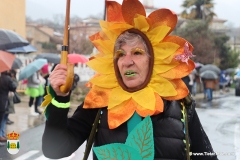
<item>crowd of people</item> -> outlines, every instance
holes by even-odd
[[[43,109],[44,108],[40,107],[43,100],[43,97],[47,94],[46,87],[49,83],[48,81],[49,73],[49,68],[48,64],[46,64],[39,70],[33,74],[27,79],[25,79],[21,82],[19,82],[17,76],[16,78],[17,72],[17,71],[13,69],[3,72],[0,75],[0,144],[4,144],[7,140],[6,125],[10,125],[15,123],[11,120],[9,118],[9,114],[14,114],[15,112],[14,102],[13,99],[16,93],[16,89],[17,89],[19,83],[25,83],[27,87],[24,93],[29,96],[29,100],[28,104],[29,110],[28,116],[37,116],[41,114],[42,114]],[[78,83],[80,79],[78,75],[76,73],[74,76],[74,82],[72,88],[73,91],[76,88]],[[51,71],[55,68],[56,64],[52,67]]]
[[[200,75],[199,68],[195,70],[196,71],[184,77],[183,76],[183,80],[187,86],[192,95],[195,96],[197,92],[199,92],[197,93],[203,92],[203,98],[209,101],[212,101],[213,97],[213,91],[219,90],[219,93],[222,94],[229,92],[230,88],[234,81],[234,79],[231,75],[230,73],[225,73],[227,72],[223,70],[218,74],[217,78],[212,79],[208,78],[201,77]],[[198,84],[200,86],[197,88]]]
[[[7,142],[6,132],[5,127],[8,122],[8,124],[13,123],[13,122],[8,119],[8,115],[14,113],[15,113],[14,105],[13,100],[14,93],[16,90],[18,84],[16,78],[16,72],[13,70],[8,70],[10,71],[5,71],[0,74],[0,146],[1,144],[2,143]]]

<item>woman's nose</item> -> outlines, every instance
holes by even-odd
[[[127,54],[124,58],[123,63],[125,66],[129,66],[134,64],[134,62],[131,55]]]

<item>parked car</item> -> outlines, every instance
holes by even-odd
[[[240,96],[240,78],[237,78],[235,84],[235,94],[236,96]]]

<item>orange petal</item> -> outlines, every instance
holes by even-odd
[[[179,64],[180,65],[178,65],[174,68],[170,70],[167,71],[167,72],[159,74],[161,76],[168,79],[179,79],[188,75],[194,70],[195,66],[194,62],[193,61],[189,59],[188,62],[188,64],[184,63],[186,62],[181,62],[180,60]]]
[[[93,87],[92,85],[92,88],[86,96],[84,101],[84,105],[83,108],[102,108],[107,106],[108,104],[108,98],[110,94],[111,90],[102,88],[99,87],[94,85]]]
[[[142,15],[146,17],[146,14],[145,9],[139,0],[124,0],[122,4],[122,12],[124,19],[128,24],[132,24],[133,22],[133,20],[136,14],[138,14]]]
[[[188,42],[189,48],[189,49],[192,53],[193,49],[193,46],[186,40],[185,39],[178,36],[166,36],[163,40],[163,42],[172,42],[178,44],[180,46],[178,50],[177,49],[176,53],[182,53],[184,50],[184,46],[186,42]]]
[[[177,15],[175,13],[168,9],[161,9],[154,11],[147,17],[151,20],[152,26],[153,27],[161,25],[166,25],[172,28],[171,29],[168,33],[169,34],[173,31],[177,23]]]
[[[110,22],[124,22],[124,21],[121,10],[121,5],[118,3],[114,1],[106,1],[107,15],[107,21]]]
[[[92,41],[92,42],[99,39],[104,40],[108,40],[108,39],[104,32],[100,31],[101,32],[98,32],[90,36],[89,37],[90,41]],[[100,22],[105,22],[101,20]]]
[[[178,100],[182,99],[188,95],[189,93],[189,91],[187,87],[184,82],[180,79],[177,79],[169,81],[172,82],[176,88],[177,94],[176,96],[164,97],[163,98],[163,99],[170,100]]]
[[[156,112],[153,114],[156,115],[160,113],[163,112],[164,108],[164,104],[162,99],[157,93],[153,93],[155,94],[156,104]]]
[[[108,110],[108,124],[110,129],[112,129],[116,128],[128,120],[132,116],[135,111],[136,107],[134,102],[130,99],[130,100],[125,101],[119,105],[113,108]]]
[[[90,41],[95,41],[93,40],[101,39],[100,32],[97,32],[97,33],[90,36],[89,37]]]
[[[89,88],[92,88],[93,84],[91,82],[87,82],[86,84],[85,82],[85,86]]]

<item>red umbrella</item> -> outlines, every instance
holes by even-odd
[[[75,63],[73,64],[78,63],[84,63],[88,62],[88,58],[85,57],[85,56],[78,54],[74,53],[72,54],[68,54],[68,62],[71,63]]]
[[[12,65],[14,61],[15,57],[13,54],[3,51],[0,50],[0,72],[3,72],[11,69]]]

